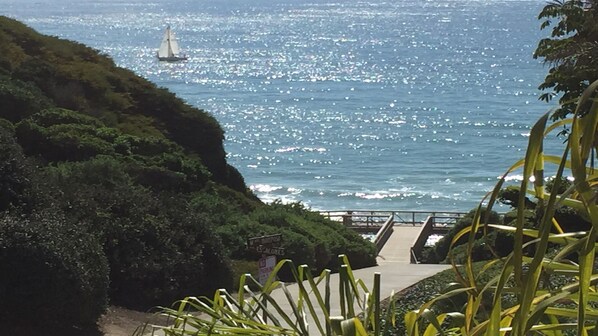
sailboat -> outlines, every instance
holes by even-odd
[[[168,25],[163,37],[158,51],[157,56],[160,61],[166,61],[170,62],[183,60],[187,60],[186,56],[180,53],[180,49],[177,41],[174,34]]]

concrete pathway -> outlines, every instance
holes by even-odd
[[[362,279],[369,288],[373,287],[374,275],[377,272],[381,274],[381,298],[384,299],[389,297],[393,291],[397,292],[410,286],[451,266],[446,265],[410,264],[410,248],[419,234],[420,226],[410,226],[396,225],[392,234],[377,258],[378,266],[356,270],[353,273],[356,279]],[[338,291],[339,281],[339,274],[332,274],[330,279],[332,315],[340,315]],[[284,303],[285,311],[292,311],[282,290],[278,290],[273,293],[274,298],[279,302]],[[298,286],[294,284],[287,287],[290,291],[295,299],[297,298]],[[310,333],[314,335],[318,334],[313,321],[308,321],[310,325]],[[323,292],[323,287],[319,289]]]
[[[395,225],[393,233],[378,255],[378,266],[353,271],[357,278],[367,279],[368,273],[373,280],[373,272],[381,272],[382,298],[388,297],[393,290],[397,292],[441,271],[450,268],[450,265],[425,264],[410,264],[410,249],[417,237],[422,226]]]
[[[448,265],[410,264],[410,248],[419,234],[420,226],[395,225],[394,231],[377,258],[378,266],[356,270],[353,271],[355,278],[363,280],[368,288],[373,288],[374,273],[379,272],[381,276],[381,299],[388,298],[393,291],[397,292],[410,286],[449,267]],[[338,293],[339,281],[339,274],[332,274],[330,281],[331,295],[330,300],[332,308],[331,315],[340,315],[340,309]],[[291,313],[292,309],[283,290],[278,289],[273,292],[273,296],[285,312]],[[309,330],[310,335],[319,335],[314,319],[308,318]],[[295,302],[297,298],[298,290],[298,284],[291,284],[287,286]],[[161,331],[153,335],[165,335]],[[323,292],[323,286],[319,286],[320,291]]]

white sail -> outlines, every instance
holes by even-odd
[[[170,37],[170,45],[171,53],[175,56],[179,56],[180,52],[180,49],[177,41],[173,32],[169,29]]]
[[[168,25],[162,39],[157,55],[160,61],[172,61],[185,60],[188,58],[185,56],[180,54],[180,49],[173,32],[172,31]]]
[[[173,54],[170,45],[170,35],[171,35],[170,31],[170,27],[168,25],[165,32],[160,45],[158,52],[158,57],[161,58],[168,58],[173,56]]]

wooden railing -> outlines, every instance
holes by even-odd
[[[459,216],[428,216],[422,226],[418,235],[411,248],[411,263],[419,263],[419,259],[421,259],[421,253],[424,248],[429,237],[433,234],[444,234],[455,224],[458,219],[462,217],[464,213],[462,215],[461,212]]]
[[[377,253],[379,253],[390,236],[393,232],[394,221],[394,217],[392,214],[383,225],[377,233],[374,240],[374,243],[376,246]]]
[[[395,225],[414,225],[412,226],[422,225],[428,217],[445,218],[459,218],[466,214],[466,212],[448,211],[432,211],[410,210],[399,210],[395,211],[383,210],[336,210],[332,211],[320,211],[320,214],[332,220],[343,222],[347,226],[373,225],[378,226],[382,225],[389,216],[393,216]]]
[[[419,263],[418,259],[420,256],[420,254],[424,247],[429,237],[433,231],[434,221],[434,217],[429,216],[422,226],[418,235],[411,248],[411,263]]]
[[[329,219],[341,222],[347,227],[364,234],[376,234],[375,241],[378,252],[380,251],[392,233],[394,225],[403,225],[422,226],[419,236],[411,248],[411,261],[415,264],[427,241],[428,237],[432,234],[444,230],[444,234],[454,222],[466,214],[466,212],[436,211],[417,211],[401,210],[397,211],[379,210],[340,210],[336,211],[320,211],[321,214]]]

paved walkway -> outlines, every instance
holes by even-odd
[[[451,266],[446,265],[410,264],[410,248],[419,234],[420,226],[410,226],[396,225],[392,234],[377,258],[378,266],[356,270],[353,271],[355,278],[362,279],[369,288],[373,287],[374,272],[379,272],[381,275],[381,299],[389,297],[393,291],[397,292],[410,286]],[[330,315],[339,315],[341,309],[334,309],[334,307],[339,305],[338,291],[334,289],[339,287],[339,278],[338,274],[332,274],[330,282],[331,294],[330,302],[333,308]],[[277,301],[285,303],[288,302],[282,290],[277,290],[273,294]],[[298,286],[295,284],[288,286],[295,299],[297,298]],[[311,323],[310,332],[316,331],[313,320]],[[286,311],[291,311],[290,305],[286,304]]]
[[[354,271],[355,276],[366,280],[369,273],[373,279],[373,273],[377,272],[381,273],[382,297],[388,297],[393,290],[397,292],[412,285],[421,280],[437,273],[451,267],[447,265],[427,264],[410,264],[410,249],[417,237],[421,228],[420,226],[413,226],[395,225],[393,233],[378,255],[378,266]]]
[[[378,266],[356,270],[352,271],[356,279],[362,279],[369,288],[373,288],[374,273],[378,271],[381,275],[381,299],[388,298],[393,291],[397,292],[412,285],[421,280],[448,268],[450,266],[444,265],[410,264],[410,248],[419,233],[420,227],[400,225],[396,225],[392,234],[377,258]],[[330,281],[331,295],[330,299],[332,310],[331,315],[340,315],[339,300],[338,294],[339,278],[338,274],[332,274]],[[290,313],[292,310],[284,293],[281,289],[274,291],[273,296],[282,307],[284,311]],[[298,284],[292,284],[287,286],[295,302],[297,298]],[[313,320],[308,319],[310,335],[318,335],[317,329]],[[154,335],[164,335],[161,331]],[[324,288],[319,288],[322,292]]]

